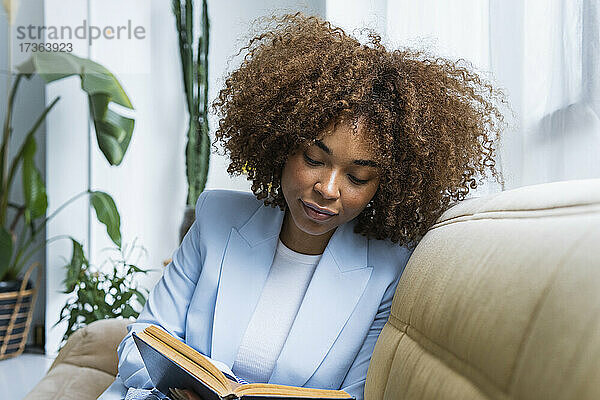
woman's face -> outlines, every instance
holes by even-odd
[[[281,185],[290,215],[294,223],[290,224],[291,233],[297,240],[308,235],[323,235],[329,233],[327,240],[333,233],[334,229],[358,216],[376,193],[379,183],[379,171],[374,160],[374,152],[364,139],[360,123],[357,134],[353,132],[352,126],[345,122],[340,122],[334,126],[330,124],[331,133],[322,134],[317,142],[292,154],[288,159],[282,172]]]

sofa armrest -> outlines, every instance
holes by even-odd
[[[65,345],[60,351],[57,357],[50,368],[51,370],[61,363],[67,363],[81,367],[93,368],[107,373],[116,377],[118,361],[116,350],[120,342],[127,333],[126,327],[133,321],[122,319],[108,319],[94,322],[87,326],[78,330],[70,336]]]
[[[118,359],[116,350],[118,345],[127,332],[126,326],[132,321],[126,320],[109,319],[95,322],[77,331],[71,335],[53,363],[45,377],[41,380],[25,398],[25,400],[95,400],[112,382],[117,372]]]

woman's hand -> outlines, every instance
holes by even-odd
[[[203,399],[194,392],[190,390],[174,389],[169,390],[171,391],[170,397],[174,400],[201,400]]]
[[[196,393],[190,390],[185,390],[182,392],[184,392],[188,399],[189,400],[202,400]]]

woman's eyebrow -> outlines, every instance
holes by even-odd
[[[353,160],[353,164],[359,165],[362,166],[367,166],[377,168],[378,164],[375,162],[371,160],[366,160],[360,159],[358,160]],[[332,153],[331,149],[322,142],[321,140],[317,139],[315,142],[316,145],[329,155],[333,154]]]

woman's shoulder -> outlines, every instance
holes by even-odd
[[[241,202],[243,203],[252,202],[255,204],[261,203],[260,202],[253,193],[245,191],[228,189],[206,189],[201,193],[200,197],[204,196],[208,199],[211,199],[212,201]]]
[[[380,268],[380,270],[387,270],[388,273],[395,276],[402,273],[406,265],[414,250],[414,248],[396,243],[394,243],[387,239],[385,240],[369,239],[369,261]]]
[[[202,192],[198,199],[196,206],[196,216],[224,219],[240,219],[246,218],[255,211],[259,206],[263,204],[262,201],[258,200],[253,193],[235,190],[219,189],[209,189]]]

